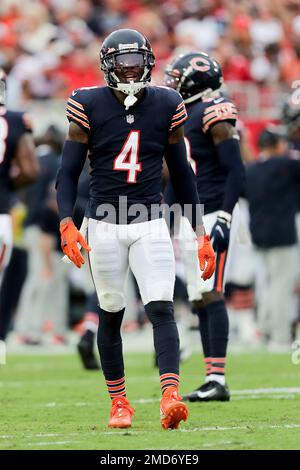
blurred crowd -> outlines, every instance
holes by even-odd
[[[130,27],[141,30],[151,41],[157,60],[154,81],[161,82],[162,71],[172,55],[185,50],[203,50],[215,56],[220,62],[223,68],[225,80],[229,81],[254,82],[260,86],[280,84],[289,87],[300,75],[300,4],[298,0],[92,0],[0,0],[0,64],[10,74],[10,104],[16,108],[30,99],[65,98],[73,89],[83,85],[90,86],[101,83],[102,78],[99,72],[99,48],[103,37],[114,29]]]

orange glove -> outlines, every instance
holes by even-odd
[[[72,220],[65,223],[60,225],[61,241],[61,246],[62,250],[67,257],[79,268],[81,268],[81,265],[85,263],[84,259],[82,256],[78,247],[78,242],[84,250],[90,251],[91,249],[83,237],[74,224]]]
[[[206,236],[201,236],[197,238],[198,244],[198,257],[201,271],[203,271],[202,278],[204,281],[210,278],[213,274],[215,270],[216,266],[216,260],[215,253],[211,245],[209,235],[204,235]]]

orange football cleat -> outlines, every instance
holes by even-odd
[[[109,427],[112,428],[127,428],[131,427],[132,421],[132,417],[134,413],[134,409],[131,406],[127,398],[122,396],[112,399],[111,410],[110,414]]]
[[[188,409],[185,403],[182,402],[182,397],[178,393],[178,389],[174,386],[170,386],[164,391],[161,401],[160,408],[161,418],[161,422],[163,429],[178,429],[180,421],[186,421],[188,416]]]

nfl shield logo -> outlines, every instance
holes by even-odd
[[[128,114],[130,115],[126,115],[126,119],[127,123],[132,124],[134,121],[134,115]]]

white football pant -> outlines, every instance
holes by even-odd
[[[227,269],[236,235],[238,222],[238,207],[236,206],[233,213],[230,235],[230,241],[228,251],[218,254],[216,258],[216,269],[211,278],[205,281],[202,278],[202,273],[199,265],[197,243],[197,237],[191,226],[189,221],[186,217],[182,217],[180,222],[179,237],[180,256],[184,264],[186,277],[188,295],[190,301],[201,300],[203,294],[215,290],[219,292],[223,292],[227,273]],[[213,226],[217,220],[218,211],[203,216],[204,226],[207,234],[210,234]]]
[[[175,278],[175,264],[173,248],[166,223],[163,218],[134,224],[124,225],[113,224],[89,218],[87,240],[91,250],[89,257],[91,272],[97,293],[100,307],[106,311],[115,312],[122,310],[126,305],[126,282],[129,265],[135,277],[138,285],[144,306],[153,301],[172,301],[173,297]]]
[[[10,259],[13,246],[13,240],[12,221],[11,216],[7,214],[0,214],[0,287],[2,280],[4,271],[8,264]]]

